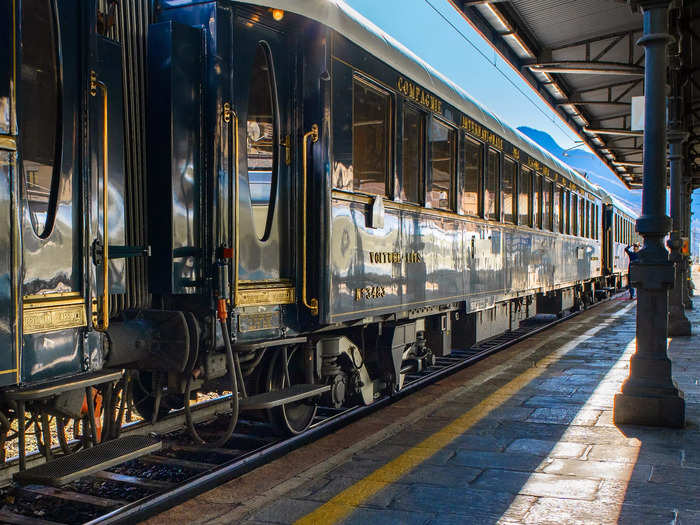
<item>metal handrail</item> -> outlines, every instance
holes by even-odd
[[[315,297],[307,301],[307,252],[306,248],[307,240],[307,166],[308,162],[307,147],[307,141],[310,137],[313,143],[317,142],[319,137],[318,128],[318,124],[313,124],[310,131],[303,135],[302,146],[302,169],[303,173],[302,196],[302,302],[311,312],[314,316],[318,315],[318,301]]]
[[[103,82],[97,79],[96,73],[93,69],[90,73],[90,95],[94,97],[97,95],[97,88],[101,88],[103,100],[103,134],[102,138],[103,144],[103,223],[103,290],[101,320],[99,325],[99,329],[105,331],[109,326],[109,247],[108,202],[109,162],[108,149],[109,145],[108,126],[108,88]]]

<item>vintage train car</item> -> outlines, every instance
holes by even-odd
[[[243,409],[274,424],[281,432],[296,433],[308,428],[318,403],[335,406],[372,400],[401,388],[405,374],[430,365],[435,357],[513,328],[536,313],[556,314],[592,302],[597,288],[610,285],[602,263],[605,196],[588,181],[478,105],[464,91],[343,3],[317,0],[213,1],[14,0],[3,3],[0,57],[0,197],[2,203],[0,333],[2,429],[6,419],[32,423],[48,441],[49,415],[63,425],[82,418],[85,435],[97,440],[96,419],[102,404],[106,439],[119,424],[117,404],[129,398],[144,418],[153,420],[183,406],[194,437],[204,443],[191,421],[190,406],[198,391],[233,391],[229,429],[212,442],[226,440]]]

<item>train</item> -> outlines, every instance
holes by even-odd
[[[368,403],[401,390],[406,376],[431,366],[436,358],[515,328],[532,316],[582,308],[627,285],[627,245],[637,242],[634,212],[481,106],[461,88],[340,0],[132,0],[3,0],[0,9],[0,205],[0,432],[4,442],[17,438],[23,458],[26,432],[34,431],[39,448],[49,456],[54,423],[64,452],[117,437],[125,414],[132,411],[153,424],[174,410],[184,411],[194,442],[217,446],[229,439],[242,413],[269,423],[279,434],[298,434],[309,428],[318,406],[342,407]],[[208,434],[192,420],[192,408],[203,394],[227,394],[227,424]]]

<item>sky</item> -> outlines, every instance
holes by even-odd
[[[478,102],[513,127],[526,126],[547,132],[564,149],[576,146],[581,139],[561,119],[470,25],[447,0],[344,0],[347,4],[369,19],[416,54],[463,88]],[[630,192],[619,182],[619,192],[626,201],[639,200],[639,191]],[[612,180],[619,181],[611,171],[601,174]],[[589,151],[588,146],[579,146]]]

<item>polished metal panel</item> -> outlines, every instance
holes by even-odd
[[[465,301],[467,311],[483,310],[509,298],[571,286],[600,274],[600,246],[595,240],[488,222],[387,201],[384,229],[367,228],[366,219],[370,206],[369,199],[344,192],[335,191],[332,207],[330,317],[334,321],[355,319],[398,310],[418,310],[427,306]]]
[[[149,156],[149,218],[152,253],[150,268],[152,290],[157,293],[195,293],[199,281],[202,252],[200,204],[202,171],[200,146],[201,84],[201,30],[170,22],[152,25],[149,35],[150,90],[149,95],[149,140],[152,147]]]
[[[12,249],[12,232],[13,226],[12,215],[13,211],[12,200],[12,181],[14,165],[14,152],[0,150],[0,385],[7,384],[8,380],[13,383],[16,368],[14,331],[16,326],[16,311],[13,298],[14,280]],[[12,372],[12,375],[7,375],[3,372]]]

